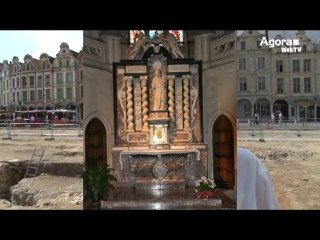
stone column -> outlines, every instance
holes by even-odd
[[[190,129],[190,104],[189,87],[189,82],[190,76],[188,75],[184,75],[183,78],[183,104],[184,116],[183,114],[184,120],[184,129]]]
[[[314,107],[314,117],[313,115],[314,119],[315,123],[317,120],[317,102],[315,102]]]
[[[141,84],[142,103],[142,125],[143,123],[142,131],[149,131],[148,116],[148,102],[147,85],[147,76],[140,76]]]
[[[168,78],[168,103],[169,107],[168,108],[170,116],[170,124],[171,128],[174,128],[175,126],[175,117],[174,100],[174,75],[169,75]]]
[[[130,76],[131,77],[126,77],[126,90],[127,114],[127,132],[133,132],[134,130],[134,125],[133,120],[134,122],[133,111],[133,98],[132,89],[133,91],[132,84],[132,77]]]
[[[176,77],[175,80],[175,96],[176,114],[176,128],[179,130],[183,130],[183,99],[182,78],[180,77]]]

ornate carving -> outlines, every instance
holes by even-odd
[[[174,34],[171,33],[164,39],[163,43],[165,47],[169,51],[170,51],[173,56],[177,58],[184,58],[184,55],[182,54],[178,44],[177,40],[174,35]]]
[[[132,83],[132,77],[126,77],[126,85],[127,91],[126,89],[127,97],[127,131],[129,132],[133,132],[134,130],[134,126],[133,119],[134,121],[133,112],[133,104]]]
[[[198,90],[194,84],[191,84],[191,94],[190,92],[191,100],[191,105],[192,103],[191,110],[191,125],[193,125],[195,119],[194,114],[196,113],[196,109],[195,107],[198,97]]]
[[[84,44],[83,51],[91,55],[95,55],[96,56],[101,57],[103,56],[103,52],[101,47],[94,46],[90,45],[92,46],[86,44],[85,46]]]
[[[133,59],[137,56],[141,49],[143,49],[143,53],[144,52],[150,47],[151,43],[149,37],[144,34],[143,33],[142,31],[141,33],[140,31],[138,40],[136,41],[132,47],[132,49],[129,56],[129,59]]]
[[[183,95],[184,99],[183,101],[184,105],[183,109],[184,111],[184,129],[190,129],[190,105],[189,100],[190,102],[189,91],[189,80],[190,76],[188,75],[184,75],[183,78],[183,87],[184,91]]]
[[[124,125],[124,126],[126,130],[126,101],[125,84],[126,78],[121,78],[119,84],[120,88],[118,90],[118,98],[122,112],[123,112],[123,116],[122,121]]]
[[[167,112],[165,111],[160,111],[162,112],[158,111],[160,112],[150,112],[149,114],[149,118],[152,119],[161,119],[168,118]]]
[[[217,45],[214,48],[213,46],[214,52],[215,53],[220,53],[224,51],[230,50],[230,49],[234,48],[235,42],[234,40],[226,42],[225,42],[221,44]]]
[[[182,79],[180,78],[176,78],[175,81],[175,86],[176,92],[175,90],[176,96],[176,118],[177,116],[176,125],[178,130],[182,130],[183,128],[183,113],[182,104],[183,106],[182,99]]]
[[[127,136],[127,141],[130,143],[147,143],[149,139],[148,138],[148,133],[142,132],[136,132],[132,133],[128,133]]]
[[[168,108],[170,115],[170,122],[171,128],[174,128],[175,124],[175,120],[174,113],[175,115],[174,104],[174,77],[172,74],[171,76],[167,76],[169,77],[168,84],[168,99],[169,97],[168,103],[169,107]]]
[[[142,118],[143,125],[142,129],[143,131],[147,131],[149,130],[148,119],[148,102],[147,85],[147,76],[140,76],[141,84],[142,104]]]
[[[164,178],[167,174],[168,170],[165,164],[161,161],[158,162],[157,161],[153,168],[153,172],[154,176],[160,180]]]
[[[138,130],[142,130],[142,122],[141,105],[141,88],[140,79],[138,78],[139,79],[134,79],[134,104],[135,122],[135,129]]]
[[[176,131],[173,141],[175,143],[182,143],[182,142],[184,143],[191,142],[191,133],[189,132],[178,131],[177,133]]]

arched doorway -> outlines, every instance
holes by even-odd
[[[234,136],[232,124],[230,120],[225,116],[221,114],[215,122],[212,131],[213,156],[214,174],[214,180],[218,187],[233,189],[235,184],[235,180],[234,149]]]
[[[275,101],[273,105],[273,109],[275,116],[279,116],[277,115],[281,112],[283,114],[284,118],[288,118],[289,117],[288,114],[288,103],[286,101],[282,100],[279,100]]]
[[[254,104],[254,111],[257,112],[260,118],[264,117],[269,118],[270,116],[270,105],[268,99],[262,98],[261,98],[257,100],[257,104],[258,105]]]
[[[88,123],[88,124],[85,131],[85,161],[89,161],[100,162],[107,161],[106,140],[106,132],[105,128],[103,124],[99,119],[95,118]]]
[[[314,121],[315,116],[316,118],[314,111],[314,106],[309,106],[307,109],[307,119],[305,120],[310,121]]]
[[[251,113],[251,102],[249,100],[245,99],[240,99],[237,104],[237,118],[239,119],[243,119],[250,118],[252,114]]]

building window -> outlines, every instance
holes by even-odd
[[[66,60],[66,65],[68,68],[69,64],[69,60]]]
[[[300,72],[300,60],[293,60],[293,72]]]
[[[26,70],[29,71],[30,70],[30,66],[29,62],[26,66]]]
[[[22,77],[22,87],[25,88],[27,87],[27,84],[26,77]]]
[[[34,76],[30,76],[29,79],[30,83],[30,87],[34,87],[35,83],[34,82]]]
[[[244,58],[240,58],[239,61],[239,70],[245,70],[246,68],[246,59]]]
[[[300,93],[300,78],[293,78],[293,93]]]
[[[67,72],[66,75],[66,81],[67,83],[71,83],[73,80],[73,73],[71,72]]]
[[[257,46],[257,49],[261,49],[261,45],[260,44],[261,40],[256,42]]]
[[[38,100],[43,100],[43,91],[42,90],[38,90]]]
[[[15,88],[15,79],[12,79],[12,88]]]
[[[27,91],[23,91],[23,101],[26,102],[27,102]]]
[[[46,100],[50,100],[51,98],[51,93],[50,89],[46,89]]]
[[[21,100],[20,99],[20,95],[18,91],[17,93],[17,101]]]
[[[279,72],[283,72],[283,61],[281,60],[277,60],[276,63],[276,71]]]
[[[240,91],[243,92],[247,91],[247,79],[245,78],[240,78]]]
[[[80,79],[82,82],[83,78],[83,71],[81,69],[80,74]]]
[[[81,86],[81,98],[83,98],[83,86]]]
[[[305,52],[307,51],[307,45],[303,45],[302,47],[302,51]]]
[[[72,99],[73,96],[73,92],[71,87],[68,87],[67,90],[67,99]]]
[[[38,87],[42,87],[42,75],[39,75],[38,78],[38,84],[37,82],[38,86]]]
[[[311,70],[311,59],[304,59],[304,72],[310,72]]]
[[[307,93],[311,93],[311,78],[304,78],[304,92]]]
[[[12,101],[15,102],[16,101],[15,97],[15,93],[13,91],[12,96]]]
[[[30,98],[31,102],[33,100],[35,100],[35,91],[34,90],[30,90]]]
[[[46,75],[45,76],[45,82],[46,86],[50,85],[50,75],[48,74]]]
[[[265,77],[258,77],[258,89],[259,91],[264,90],[266,89],[265,82]]]
[[[241,41],[240,44],[240,48],[241,50],[245,50],[246,49],[246,45],[244,41]]]
[[[257,66],[259,70],[264,69],[265,65],[265,58],[263,57],[259,57],[258,60],[257,65],[259,66]]]
[[[284,93],[284,79],[282,78],[278,78],[277,81],[277,93],[279,94]]]
[[[46,69],[47,67],[47,62],[42,62],[42,69]]]
[[[62,62],[63,61],[59,60],[59,67],[62,67]]]
[[[63,73],[58,73],[57,72],[56,77],[57,84],[62,84],[63,80]]]
[[[63,99],[63,89],[62,88],[58,88],[57,91],[57,98],[59,99]]]
[[[21,79],[17,78],[17,87],[20,87],[20,80]]]

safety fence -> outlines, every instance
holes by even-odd
[[[0,123],[0,136],[5,140],[9,139],[13,139],[13,137],[28,136],[32,136],[46,137],[45,140],[53,140],[57,137],[83,137],[83,127],[82,123],[76,124],[63,124],[41,123],[13,123],[10,122],[6,123]]]

